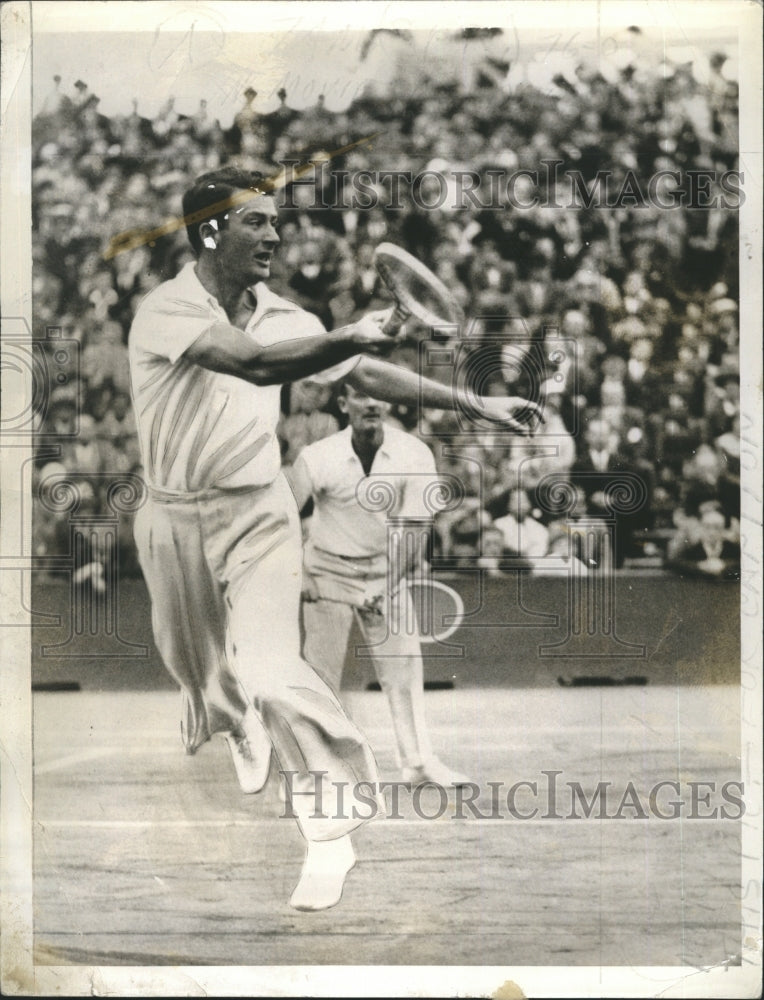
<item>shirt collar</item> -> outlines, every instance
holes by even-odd
[[[297,304],[278,295],[274,292],[263,282],[257,282],[246,289],[256,298],[257,306],[255,314],[258,318],[267,312],[283,311],[288,312],[300,311],[301,307]],[[224,312],[223,307],[214,295],[208,291],[200,281],[196,272],[196,261],[190,261],[185,264],[176,277],[182,288],[192,299],[207,302],[219,311]]]
[[[196,261],[188,261],[176,276],[175,280],[183,294],[188,296],[190,300],[209,304],[218,311],[224,312],[220,303],[202,284],[196,272]]]
[[[338,433],[343,439],[343,445],[346,451],[346,459],[353,459],[360,461],[352,445],[352,427],[349,425]],[[387,426],[383,424],[383,440],[375,455],[375,461],[378,454],[382,454],[385,457],[390,458],[389,443],[389,436],[387,432]]]
[[[257,298],[257,310],[260,314],[274,311],[297,312],[302,311],[299,305],[291,301],[280,296],[274,292],[263,282],[258,282],[251,286],[247,289]]]

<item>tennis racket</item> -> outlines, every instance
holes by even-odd
[[[462,325],[464,314],[457,300],[444,283],[423,264],[405,250],[391,243],[382,243],[375,250],[373,260],[374,266],[396,302],[395,310],[383,329],[392,336],[396,334],[403,322],[411,316],[430,328],[448,325]]]
[[[452,636],[462,624],[464,617],[464,606],[462,598],[453,588],[439,581],[431,579],[426,581],[409,581],[408,586],[416,616],[417,628],[421,642],[430,644],[444,641]],[[366,604],[360,604],[346,598],[340,598],[321,596],[320,600],[330,603],[348,604],[368,613],[373,610]],[[375,613],[381,615],[385,614],[385,606],[381,603]]]
[[[417,615],[421,643],[434,643],[443,642],[452,636],[462,624],[464,616],[464,603],[459,593],[446,584],[436,580],[430,580],[425,583],[410,582],[409,588]]]

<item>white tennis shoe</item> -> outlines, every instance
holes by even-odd
[[[338,903],[341,899],[346,876],[356,863],[356,858],[349,835],[345,835],[337,839],[328,841],[308,841],[307,851],[299,881],[290,899],[290,905],[296,909],[306,911],[316,911],[330,908]]]

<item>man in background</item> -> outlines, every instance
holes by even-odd
[[[300,510],[314,500],[309,536],[305,547],[303,593],[304,655],[333,689],[338,692],[354,623],[369,650],[379,683],[388,698],[403,781],[414,786],[429,782],[445,787],[466,784],[469,779],[445,766],[433,753],[425,720],[423,686],[423,665],[418,628],[404,626],[417,620],[406,577],[418,569],[412,561],[400,565],[400,576],[388,563],[388,517],[425,519],[432,518],[422,499],[428,485],[438,478],[432,451],[415,437],[384,423],[391,406],[345,384],[337,403],[350,420],[346,429],[304,448],[288,474]],[[365,477],[372,476],[395,493],[392,510],[368,510],[359,502],[358,493]],[[394,627],[393,618],[404,627]]]
[[[739,544],[730,538],[724,513],[718,503],[710,501],[701,505],[698,527],[699,540],[693,544],[686,545],[669,564],[671,568],[683,575],[730,580],[739,580],[741,555]]]

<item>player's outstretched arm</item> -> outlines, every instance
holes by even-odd
[[[382,328],[389,311],[365,315],[357,322],[331,332],[294,340],[288,340],[265,347],[256,344],[243,331],[225,323],[217,323],[207,329],[185,352],[185,357],[192,362],[214,371],[238,377],[257,385],[272,385],[303,378],[363,353],[389,353],[395,342],[383,332]]]
[[[455,410],[464,408],[469,412],[477,403],[482,414],[489,419],[503,424],[521,433],[530,433],[531,429],[527,421],[533,418],[537,421],[543,418],[541,408],[535,403],[520,397],[481,397],[470,400],[463,391],[453,386],[442,384],[396,365],[376,358],[364,357],[345,379],[357,389],[374,398],[397,404],[408,405],[420,404],[426,407]]]

